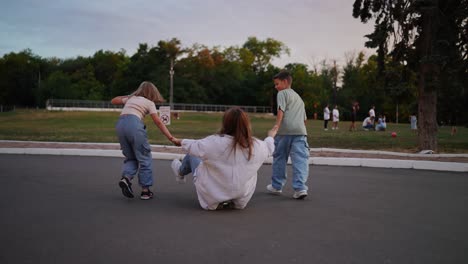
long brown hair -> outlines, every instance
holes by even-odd
[[[130,95],[133,96],[141,96],[147,98],[147,99],[156,103],[164,102],[165,101],[155,85],[152,83],[148,81],[143,81],[145,82],[142,82],[137,90]]]
[[[253,143],[252,132],[249,117],[240,107],[234,107],[227,110],[224,114],[223,118],[222,127],[219,134],[225,134],[229,135],[233,137],[233,143],[232,148],[235,152],[237,144],[242,148],[248,149],[248,160],[250,160],[252,155],[253,147]]]

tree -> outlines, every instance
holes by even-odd
[[[69,75],[66,74],[61,71],[54,71],[48,78],[44,80],[41,87],[42,91],[42,100],[55,99],[78,99],[80,96],[78,90],[74,90],[70,89],[72,85],[72,81]]]
[[[115,82],[113,83],[111,92],[112,96],[128,94],[136,90],[142,81],[149,81],[153,82],[166,99],[167,98],[168,92],[168,79],[169,60],[166,55],[166,52],[162,48],[158,46],[150,48],[148,44],[144,43],[140,43],[136,53],[129,58],[128,61],[125,59],[117,72]]]
[[[0,62],[0,104],[6,104],[26,106],[31,106],[38,105],[37,102],[39,88],[40,66],[41,58],[33,54],[31,50],[27,49],[18,53],[11,53],[4,55]]]
[[[111,51],[106,51],[100,50],[95,53],[91,59],[91,62],[94,68],[94,73],[96,80],[100,82],[104,87],[103,96],[106,100],[112,98],[112,85],[118,74],[124,64],[128,63],[126,55],[124,49],[119,52],[115,53]]]
[[[355,0],[353,7],[353,16],[365,23],[371,19],[375,18],[375,27],[374,32],[365,36],[370,40],[366,42],[366,47],[377,48],[379,72],[381,77],[385,74],[385,58],[388,53],[389,45],[391,49],[390,54],[393,60],[407,66],[411,70],[418,73],[417,85],[418,89],[418,132],[419,148],[437,151],[437,93],[443,88],[440,81],[444,75],[449,74],[447,65],[453,65],[454,57],[464,57],[467,49],[466,29],[468,0],[449,0],[445,1],[433,0]],[[446,51],[450,48],[455,48],[455,55],[449,56]]]
[[[256,72],[264,71],[270,63],[274,57],[280,57],[281,54],[289,54],[289,48],[281,42],[268,37],[265,41],[261,41],[254,37],[249,37],[247,41],[244,43],[243,48],[251,53],[253,56],[252,69]],[[242,54],[248,58],[251,57],[247,54]]]

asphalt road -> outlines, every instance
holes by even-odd
[[[124,199],[117,184],[122,158],[24,155],[0,155],[0,227],[0,264],[19,263],[47,264],[58,263],[281,263],[385,263],[439,263],[443,264],[468,263],[468,174],[417,170],[344,167],[312,166],[310,170],[309,197],[302,201],[292,200],[292,190],[289,183],[281,197],[266,194],[265,187],[269,182],[271,166],[261,167],[256,193],[246,209],[210,212],[200,209],[192,182],[182,185],[176,183],[170,169],[170,161],[155,161],[153,165],[155,178],[155,200]]]

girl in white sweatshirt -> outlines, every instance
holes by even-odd
[[[201,208],[208,210],[215,210],[227,205],[239,209],[244,209],[255,191],[257,179],[257,172],[263,163],[274,151],[274,141],[275,131],[268,131],[268,137],[263,141],[252,137],[251,125],[248,116],[242,109],[235,107],[226,111],[223,117],[222,127],[219,133],[199,140],[184,139],[180,141],[183,149],[188,153],[182,161],[174,160],[171,165],[177,181],[185,183],[185,175],[193,173],[193,181],[196,188],[198,198]]]

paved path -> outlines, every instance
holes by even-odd
[[[153,165],[155,170],[155,199],[149,201],[131,200],[122,197],[117,185],[122,158],[37,155],[1,155],[0,156],[0,208],[1,212],[0,263],[26,264],[81,263],[217,263],[321,263],[397,264],[414,263],[468,264],[468,209],[468,178],[466,173],[419,170],[326,166],[310,166],[310,196],[304,201],[293,200],[289,184],[283,196],[278,197],[265,193],[264,188],[269,180],[271,166],[266,165],[261,168],[256,192],[245,210],[207,212],[199,208],[192,183],[177,185],[172,177],[167,160],[156,160]]]

